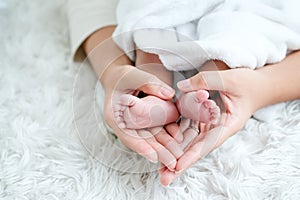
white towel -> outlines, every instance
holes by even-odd
[[[118,26],[113,36],[116,42],[127,54],[134,61],[134,49],[136,46],[148,52],[158,54],[162,62],[168,69],[177,71],[182,70],[188,70],[200,66],[208,60],[214,59],[223,60],[230,68],[241,67],[248,67],[253,69],[257,67],[261,67],[268,63],[275,63],[281,61],[286,55],[289,52],[300,48],[300,5],[299,0],[204,0],[158,0],[154,1],[140,0],[120,0],[117,11]],[[180,33],[187,37],[183,40],[179,35]]]

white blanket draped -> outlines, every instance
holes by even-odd
[[[296,0],[253,0],[249,1],[241,0],[159,0],[154,1],[140,0],[120,0],[117,12],[118,26],[114,34],[114,38],[117,43],[127,54],[132,60],[136,59],[133,50],[137,47],[142,49],[147,52],[158,54],[164,65],[170,70],[178,71],[191,69],[200,67],[206,60],[217,59],[223,61],[232,68],[239,67],[247,67],[252,68],[261,67],[268,63],[275,63],[281,61],[289,51],[300,49],[300,14],[299,10],[300,6],[300,1]]]

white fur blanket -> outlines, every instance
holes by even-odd
[[[180,178],[167,188],[161,186],[154,165],[125,148],[111,134],[107,134],[98,106],[101,102],[100,91],[95,88],[96,79],[87,65],[72,64],[70,57],[66,13],[64,9],[64,1],[58,0],[49,1],[29,0],[0,0],[0,39],[1,43],[0,54],[0,199],[8,200],[13,199],[76,199],[80,200],[95,199],[234,199],[300,199],[300,101],[287,102],[284,110],[277,113],[277,119],[267,123],[261,123],[253,119],[249,120],[245,128],[208,156],[198,162]]]

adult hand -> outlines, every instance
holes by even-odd
[[[263,106],[267,98],[264,92],[269,90],[269,87],[264,76],[256,71],[244,68],[238,68],[240,69],[235,69],[220,71],[210,71],[200,72],[192,78],[179,82],[177,87],[183,92],[188,92],[202,89],[219,91],[219,100],[221,100],[223,109],[219,123],[213,126],[205,125],[200,127],[200,133],[185,152],[179,159],[176,166],[176,173],[164,168],[160,172],[162,185],[168,185],[176,178],[196,162],[221,145],[231,136],[241,129],[242,129],[246,122],[256,110]]]
[[[134,93],[137,91],[142,91],[147,94],[153,95],[166,100],[172,99],[175,93],[175,91],[156,77],[150,74],[141,71],[130,65],[132,64],[128,57],[124,53],[114,42],[111,37],[114,30],[115,26],[105,27],[100,29],[87,38],[83,46],[91,64],[101,83],[105,91],[106,98],[105,96],[104,114],[105,120],[119,138],[125,145],[138,153],[155,162],[159,160],[172,168],[172,165],[175,166],[176,162],[175,156],[170,154],[170,151],[175,150],[179,148],[172,137],[166,133],[165,129],[160,129],[159,133],[155,134],[158,130],[154,129],[141,131],[129,130],[121,130],[115,122],[112,110],[112,105],[115,100],[118,100],[118,95]]]
[[[169,135],[164,128],[155,128],[144,130],[120,129],[115,121],[112,109],[115,104],[113,103],[119,100],[119,96],[123,94],[133,94],[138,91],[142,91],[147,94],[156,96],[162,99],[169,100],[175,95],[175,91],[170,87],[151,74],[140,70],[135,67],[128,65],[125,66],[115,67],[114,71],[106,72],[106,76],[110,80],[103,80],[106,95],[105,97],[104,116],[107,123],[114,131],[123,144],[130,148],[134,151],[145,157],[152,162],[160,161],[170,169],[175,169],[177,159],[181,156],[183,152],[175,140],[177,132],[173,134]],[[107,72],[111,74],[108,77]]]

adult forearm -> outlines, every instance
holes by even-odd
[[[127,65],[131,65],[131,61],[129,59],[123,52],[114,42],[111,37],[114,30],[115,30],[115,26],[109,26],[111,27],[106,27],[99,30],[92,34],[85,42],[83,46],[85,51],[92,66],[99,79],[104,87],[105,87],[112,81],[112,77],[108,74],[115,74],[120,70],[122,66]]]
[[[282,62],[271,65],[269,65],[258,70],[258,72],[262,74],[266,79],[268,84],[268,97],[265,103],[266,105],[271,104],[279,103],[280,102],[292,100],[300,98],[300,50],[287,56]]]

